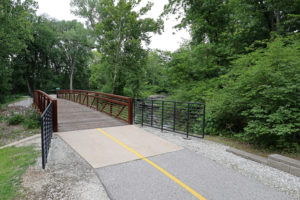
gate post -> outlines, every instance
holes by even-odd
[[[58,131],[58,125],[57,110],[57,100],[53,100],[52,103],[53,101],[53,131],[56,132]]]
[[[133,124],[133,113],[132,115],[133,111],[133,101],[131,97],[128,101],[129,105],[128,103],[128,122],[129,124]]]

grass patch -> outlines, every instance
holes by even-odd
[[[218,136],[214,136],[206,135],[204,139],[207,140],[223,144],[228,146],[233,147],[240,150],[246,151],[246,152],[261,156],[266,157],[270,154],[274,154],[274,153],[289,157],[295,159],[300,160],[300,153],[290,153],[279,151],[278,151],[267,149],[260,148],[252,144],[247,143],[234,138],[230,138]]]
[[[13,199],[17,196],[22,194],[19,193],[21,186],[22,188],[21,181],[21,177],[29,166],[34,164],[36,159],[40,152],[35,150],[33,146],[28,146],[26,147],[11,147],[5,148],[0,150],[0,195],[1,199],[5,199],[8,200]]]

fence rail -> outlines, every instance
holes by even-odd
[[[51,141],[53,133],[53,102],[50,102],[50,103],[46,108],[42,114],[41,117],[41,133],[42,159],[42,166],[44,170],[46,165],[49,151],[51,143]]]
[[[152,127],[159,128],[162,130],[167,130],[183,134],[186,134],[187,138],[190,135],[203,138],[204,137],[205,123],[205,103],[199,103],[183,102],[175,101],[155,100],[149,99],[136,99],[134,102],[134,119],[135,123],[143,125],[147,125]]]
[[[33,102],[35,107],[39,110],[40,114],[42,114],[50,104],[51,103],[53,103],[52,114],[53,115],[52,119],[53,127],[53,131],[56,132],[58,131],[58,126],[57,109],[57,100],[53,98],[46,93],[40,90],[34,90],[34,96]]]
[[[94,109],[98,111],[103,112],[110,115],[114,117],[125,121],[132,125],[133,121],[133,117],[132,113],[133,109],[133,103],[131,98],[117,95],[104,93],[100,92],[81,90],[60,90],[58,91],[57,92],[57,98],[61,98],[65,99],[85,105]]]

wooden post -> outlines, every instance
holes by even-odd
[[[36,107],[38,106],[38,95],[37,91],[34,90],[34,101],[33,102]]]
[[[58,132],[58,124],[57,109],[57,100],[53,100],[52,103],[53,101],[53,130],[54,132]]]
[[[129,105],[128,103],[128,122],[129,124],[133,124],[133,101],[131,97],[128,101]]]
[[[96,97],[96,109],[98,112],[98,106],[99,100],[98,96],[99,98],[99,94],[96,93],[95,95]]]
[[[110,114],[112,117],[112,102],[110,102]]]
[[[87,105],[88,107],[88,93],[86,93],[87,99],[86,107]]]

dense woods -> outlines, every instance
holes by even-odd
[[[146,98],[153,94],[164,94],[168,99],[186,101],[205,102],[207,106],[206,134],[234,137],[264,147],[296,152],[300,152],[300,0],[275,1],[271,0],[260,1],[246,0],[201,0],[197,1],[181,0],[169,0],[159,20],[143,17],[151,8],[151,2],[143,7],[139,6],[140,0],[72,0],[72,9],[75,14],[86,19],[86,25],[73,21],[60,21],[42,16],[37,16],[35,12],[37,5],[34,1],[2,0],[0,4],[0,70],[1,75],[0,86],[0,104],[10,95],[18,93],[30,93],[34,89],[41,89],[47,91],[53,91],[57,88],[91,89],[128,96]],[[173,52],[149,49],[150,34],[163,32],[163,21],[169,15],[177,15],[179,24],[175,28],[189,28],[192,41],[186,41],[180,48]]]

